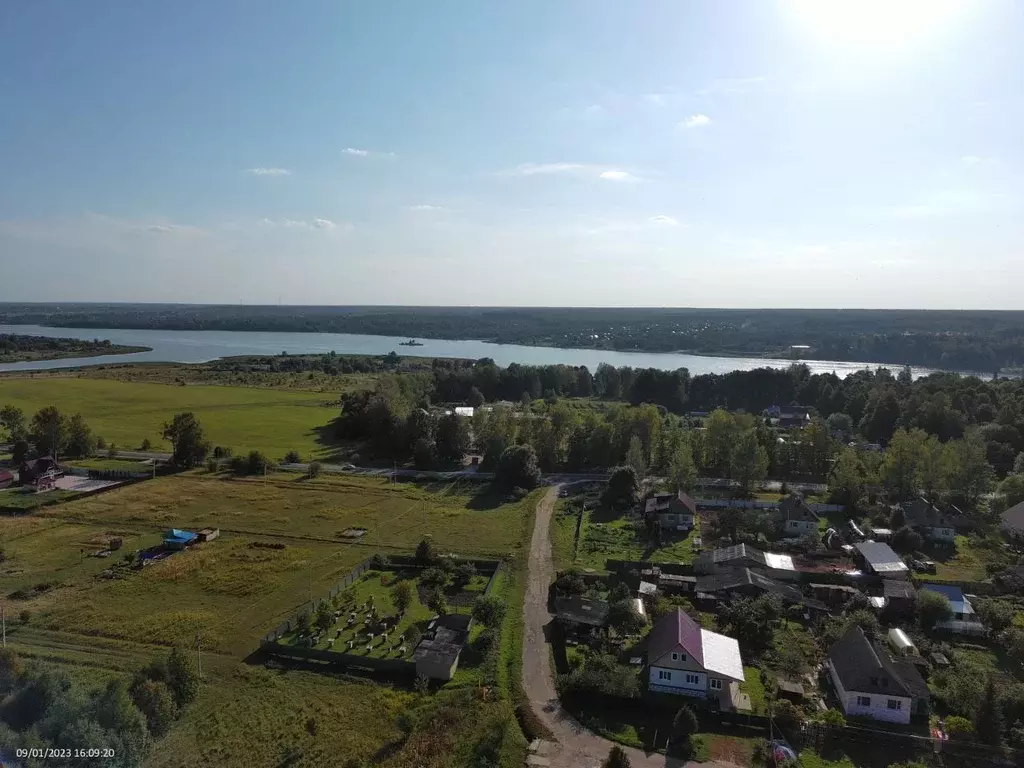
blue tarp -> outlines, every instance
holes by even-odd
[[[197,534],[189,531],[178,529],[171,529],[164,537],[164,542],[187,543],[195,540],[198,536]]]

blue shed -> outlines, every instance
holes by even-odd
[[[182,550],[197,540],[197,534],[189,531],[178,529],[172,529],[166,533],[163,540],[163,544],[165,548],[176,550]]]

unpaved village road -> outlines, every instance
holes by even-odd
[[[524,608],[525,621],[523,655],[524,688],[534,712],[553,733],[559,745],[549,757],[553,768],[599,768],[614,743],[587,730],[561,707],[555,689],[550,650],[545,638],[544,628],[553,620],[547,606],[549,584],[555,579],[549,534],[549,527],[560,485],[550,488],[538,504],[530,551],[528,580]],[[728,763],[694,763],[666,757],[657,753],[647,754],[640,750],[625,747],[633,768],[697,768],[734,768]]]

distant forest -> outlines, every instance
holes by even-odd
[[[683,351],[709,355],[797,358],[910,365],[986,373],[1024,366],[1024,312],[983,311],[632,309],[254,306],[85,304],[78,305],[0,304],[0,324],[37,324],[62,327],[351,333],[424,338],[475,339],[500,343],[655,352]]]
[[[11,334],[0,334],[0,362],[9,362],[25,360],[42,360],[69,357],[82,357],[146,351],[146,347],[134,347],[114,345],[108,340],[83,340],[67,338],[56,338]]]

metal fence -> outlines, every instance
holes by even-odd
[[[778,507],[778,502],[759,500],[725,499],[695,499],[697,507],[718,508],[733,508],[756,509],[774,509]],[[829,513],[846,511],[844,505],[812,503],[807,504],[815,513]]]

